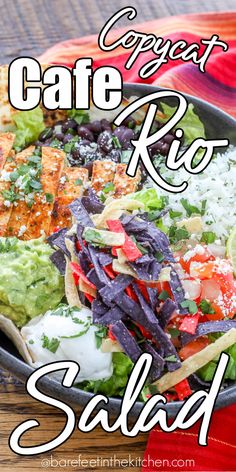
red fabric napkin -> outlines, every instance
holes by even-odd
[[[209,38],[214,34],[218,34],[221,40],[226,41],[230,49],[226,52],[222,52],[221,48],[216,48],[212,53],[207,63],[205,74],[199,72],[198,67],[191,63],[185,63],[180,60],[174,61],[169,60],[167,64],[162,65],[156,73],[145,81],[138,76],[138,72],[141,66],[156,56],[149,51],[141,55],[130,70],[125,70],[124,65],[131,51],[119,48],[109,52],[104,52],[99,49],[96,35],[70,40],[57,44],[44,53],[39,59],[43,63],[61,64],[72,66],[78,57],[92,57],[94,68],[104,65],[112,65],[116,67],[122,72],[124,81],[129,82],[144,82],[174,89],[197,96],[210,102],[236,117],[236,70],[235,66],[236,58],[236,12],[217,13],[180,16],[160,19],[138,25],[130,23],[129,27],[111,31],[110,37],[113,41],[121,36],[126,31],[133,29],[145,33],[152,33],[159,37],[176,41],[183,38],[188,43],[196,42],[200,44],[200,39]]]
[[[218,34],[220,38],[228,43],[229,49],[226,53],[217,48],[212,54],[207,63],[206,70],[204,74],[199,71],[196,65],[179,61],[170,61],[161,67],[158,72],[145,82],[174,89],[197,96],[211,102],[236,117],[236,12],[221,13],[190,15],[160,19],[139,25],[135,25],[135,30],[147,33],[154,33],[158,37],[168,38],[173,41],[184,39],[189,43],[196,42],[200,43],[200,38],[209,38],[214,34]],[[207,447],[198,446],[197,437],[199,424],[187,431],[177,431],[173,433],[165,433],[157,428],[150,433],[143,465],[142,472],[171,471],[236,471],[236,406],[232,406],[220,411],[215,412],[209,432],[209,443]],[[97,35],[70,40],[56,45],[44,53],[39,59],[42,63],[61,64],[73,66],[75,60],[81,57],[93,57],[94,68],[107,64],[115,66],[122,72],[124,81],[131,82],[143,82],[138,75],[139,68],[154,57],[150,52],[141,55],[131,70],[127,71],[124,67],[125,62],[130,52],[121,48],[110,52],[102,52],[97,46]],[[111,32],[113,40],[129,29],[134,28],[133,22],[131,26]]]
[[[221,410],[214,412],[208,436],[208,446],[199,446],[198,443],[199,422],[190,429],[185,431],[180,430],[170,433],[161,432],[160,428],[154,428],[150,433],[144,457],[142,472],[171,471],[202,471],[206,472],[211,471],[236,471],[236,437],[235,433],[236,419],[236,406],[234,405]]]

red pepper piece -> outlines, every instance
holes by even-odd
[[[186,332],[190,334],[195,334],[197,326],[199,321],[200,315],[200,313],[196,313],[195,315],[186,315],[183,319],[179,327],[179,330],[182,331]]]
[[[147,302],[149,303],[150,301],[148,293],[147,288],[144,282],[137,280],[135,281],[138,286],[141,293]]]
[[[139,328],[142,334],[145,339],[152,339],[152,336],[142,325],[138,324],[137,325]]]
[[[192,391],[190,387],[189,383],[187,379],[184,379],[184,380],[175,385],[175,389],[177,393],[179,401],[180,400],[184,400],[184,399],[192,394]]]
[[[72,273],[76,287],[79,283],[79,278],[78,274],[77,274],[74,272]]]
[[[138,302],[138,298],[137,296],[133,290],[129,285],[128,287],[126,287],[125,291],[128,296],[133,300],[136,302]]]
[[[91,303],[93,302],[94,298],[93,296],[89,294],[84,292],[84,294],[88,301]]]
[[[110,231],[112,231],[120,233],[124,233],[125,237],[125,241],[123,245],[121,247],[125,255],[130,262],[134,261],[142,256],[141,252],[131,238],[128,236],[119,220],[107,220],[107,224]]]
[[[91,288],[96,290],[96,286],[92,283],[89,280],[83,272],[79,264],[72,262],[71,263],[71,267],[73,272],[73,276],[75,273],[78,277],[79,278],[81,277],[85,283],[91,287]]]
[[[116,341],[116,339],[114,335],[112,333],[111,328],[110,326],[108,332],[108,336],[112,341]]]
[[[57,233],[55,232],[59,231],[60,227],[58,226],[56,227],[54,227],[53,232],[53,233]]]
[[[112,264],[110,264],[108,265],[103,267],[104,271],[108,276],[109,277],[112,279],[113,279],[117,276],[116,275],[112,268]]]

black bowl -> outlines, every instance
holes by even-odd
[[[207,138],[217,139],[224,138],[228,138],[231,144],[236,145],[236,121],[231,117],[219,109],[195,97],[186,94],[189,103],[193,103],[197,112],[205,126]],[[34,370],[23,361],[11,342],[0,331],[0,365],[24,382]],[[63,388],[60,383],[46,376],[39,383],[40,389],[47,394],[55,397],[75,407],[80,408],[86,405],[88,401],[92,398],[93,394],[74,388]],[[161,89],[147,85],[135,84],[124,84],[124,94],[127,98],[131,96],[141,97]],[[216,409],[222,408],[236,402],[236,385],[231,385],[219,393],[215,406]],[[120,410],[121,400],[116,398],[111,398],[109,404],[106,408],[112,415],[118,415]],[[171,402],[164,407],[168,411],[169,417],[174,417],[182,405],[182,402]],[[134,419],[138,416],[143,406],[143,402],[136,402],[131,412],[130,417]],[[175,99],[166,99],[165,101],[172,106],[177,103]],[[158,410],[158,406],[154,412]]]

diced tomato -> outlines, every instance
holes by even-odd
[[[143,255],[134,242],[127,234],[124,229],[120,221],[121,220],[107,220],[107,225],[110,230],[115,232],[124,233],[125,237],[125,241],[122,247],[122,249],[125,255],[130,262],[134,261]]]
[[[58,226],[56,227],[54,227],[53,232],[53,233],[57,233],[55,232],[59,231],[60,227]]]
[[[212,256],[204,245],[201,245],[201,248],[203,248],[203,252],[202,253],[194,252],[194,248],[192,248],[188,251],[180,258],[180,262],[183,268],[188,272],[190,271],[190,266],[192,262],[204,263],[210,260],[214,260],[214,257]],[[199,244],[195,245],[199,247]],[[193,253],[192,257],[191,255],[192,251]]]
[[[200,351],[206,347],[209,343],[209,341],[207,337],[201,337],[197,339],[193,341],[192,341],[185,346],[181,348],[180,352],[179,350],[179,355],[182,360],[184,360]]]
[[[75,275],[78,276],[78,281],[80,277],[81,277],[85,283],[95,290],[96,290],[96,286],[91,282],[90,281],[83,272],[79,264],[78,264],[74,262],[70,262],[73,273],[73,277],[75,273]]]
[[[199,312],[194,315],[191,315],[191,314],[184,317],[183,320],[180,325],[179,328],[180,331],[186,332],[190,334],[195,334],[197,326],[199,321],[200,315],[200,313]]]
[[[201,299],[205,299],[211,302],[215,301],[221,294],[221,289],[219,284],[216,280],[212,279],[205,279],[207,280],[203,280],[201,284]]]
[[[116,275],[112,268],[112,264],[108,264],[110,265],[107,265],[103,267],[104,271],[108,276],[109,277],[112,279],[113,279],[117,276]]]
[[[215,261],[210,260],[207,262],[201,263],[194,261],[191,262],[190,267],[190,273],[191,277],[201,279],[201,280],[206,279],[210,279],[213,277],[215,266]]]
[[[180,400],[184,400],[184,399],[192,394],[192,391],[190,387],[189,383],[187,379],[184,380],[175,385],[175,389],[177,393],[179,401]]]

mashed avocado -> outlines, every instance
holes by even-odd
[[[42,238],[36,240],[22,241],[15,238],[6,238],[0,237],[0,312],[14,321],[17,326],[23,326],[32,318],[40,314],[44,314],[47,310],[55,308],[61,300],[64,294],[64,288],[63,279],[56,268],[50,260],[50,256],[53,252],[49,245],[43,242]]]

